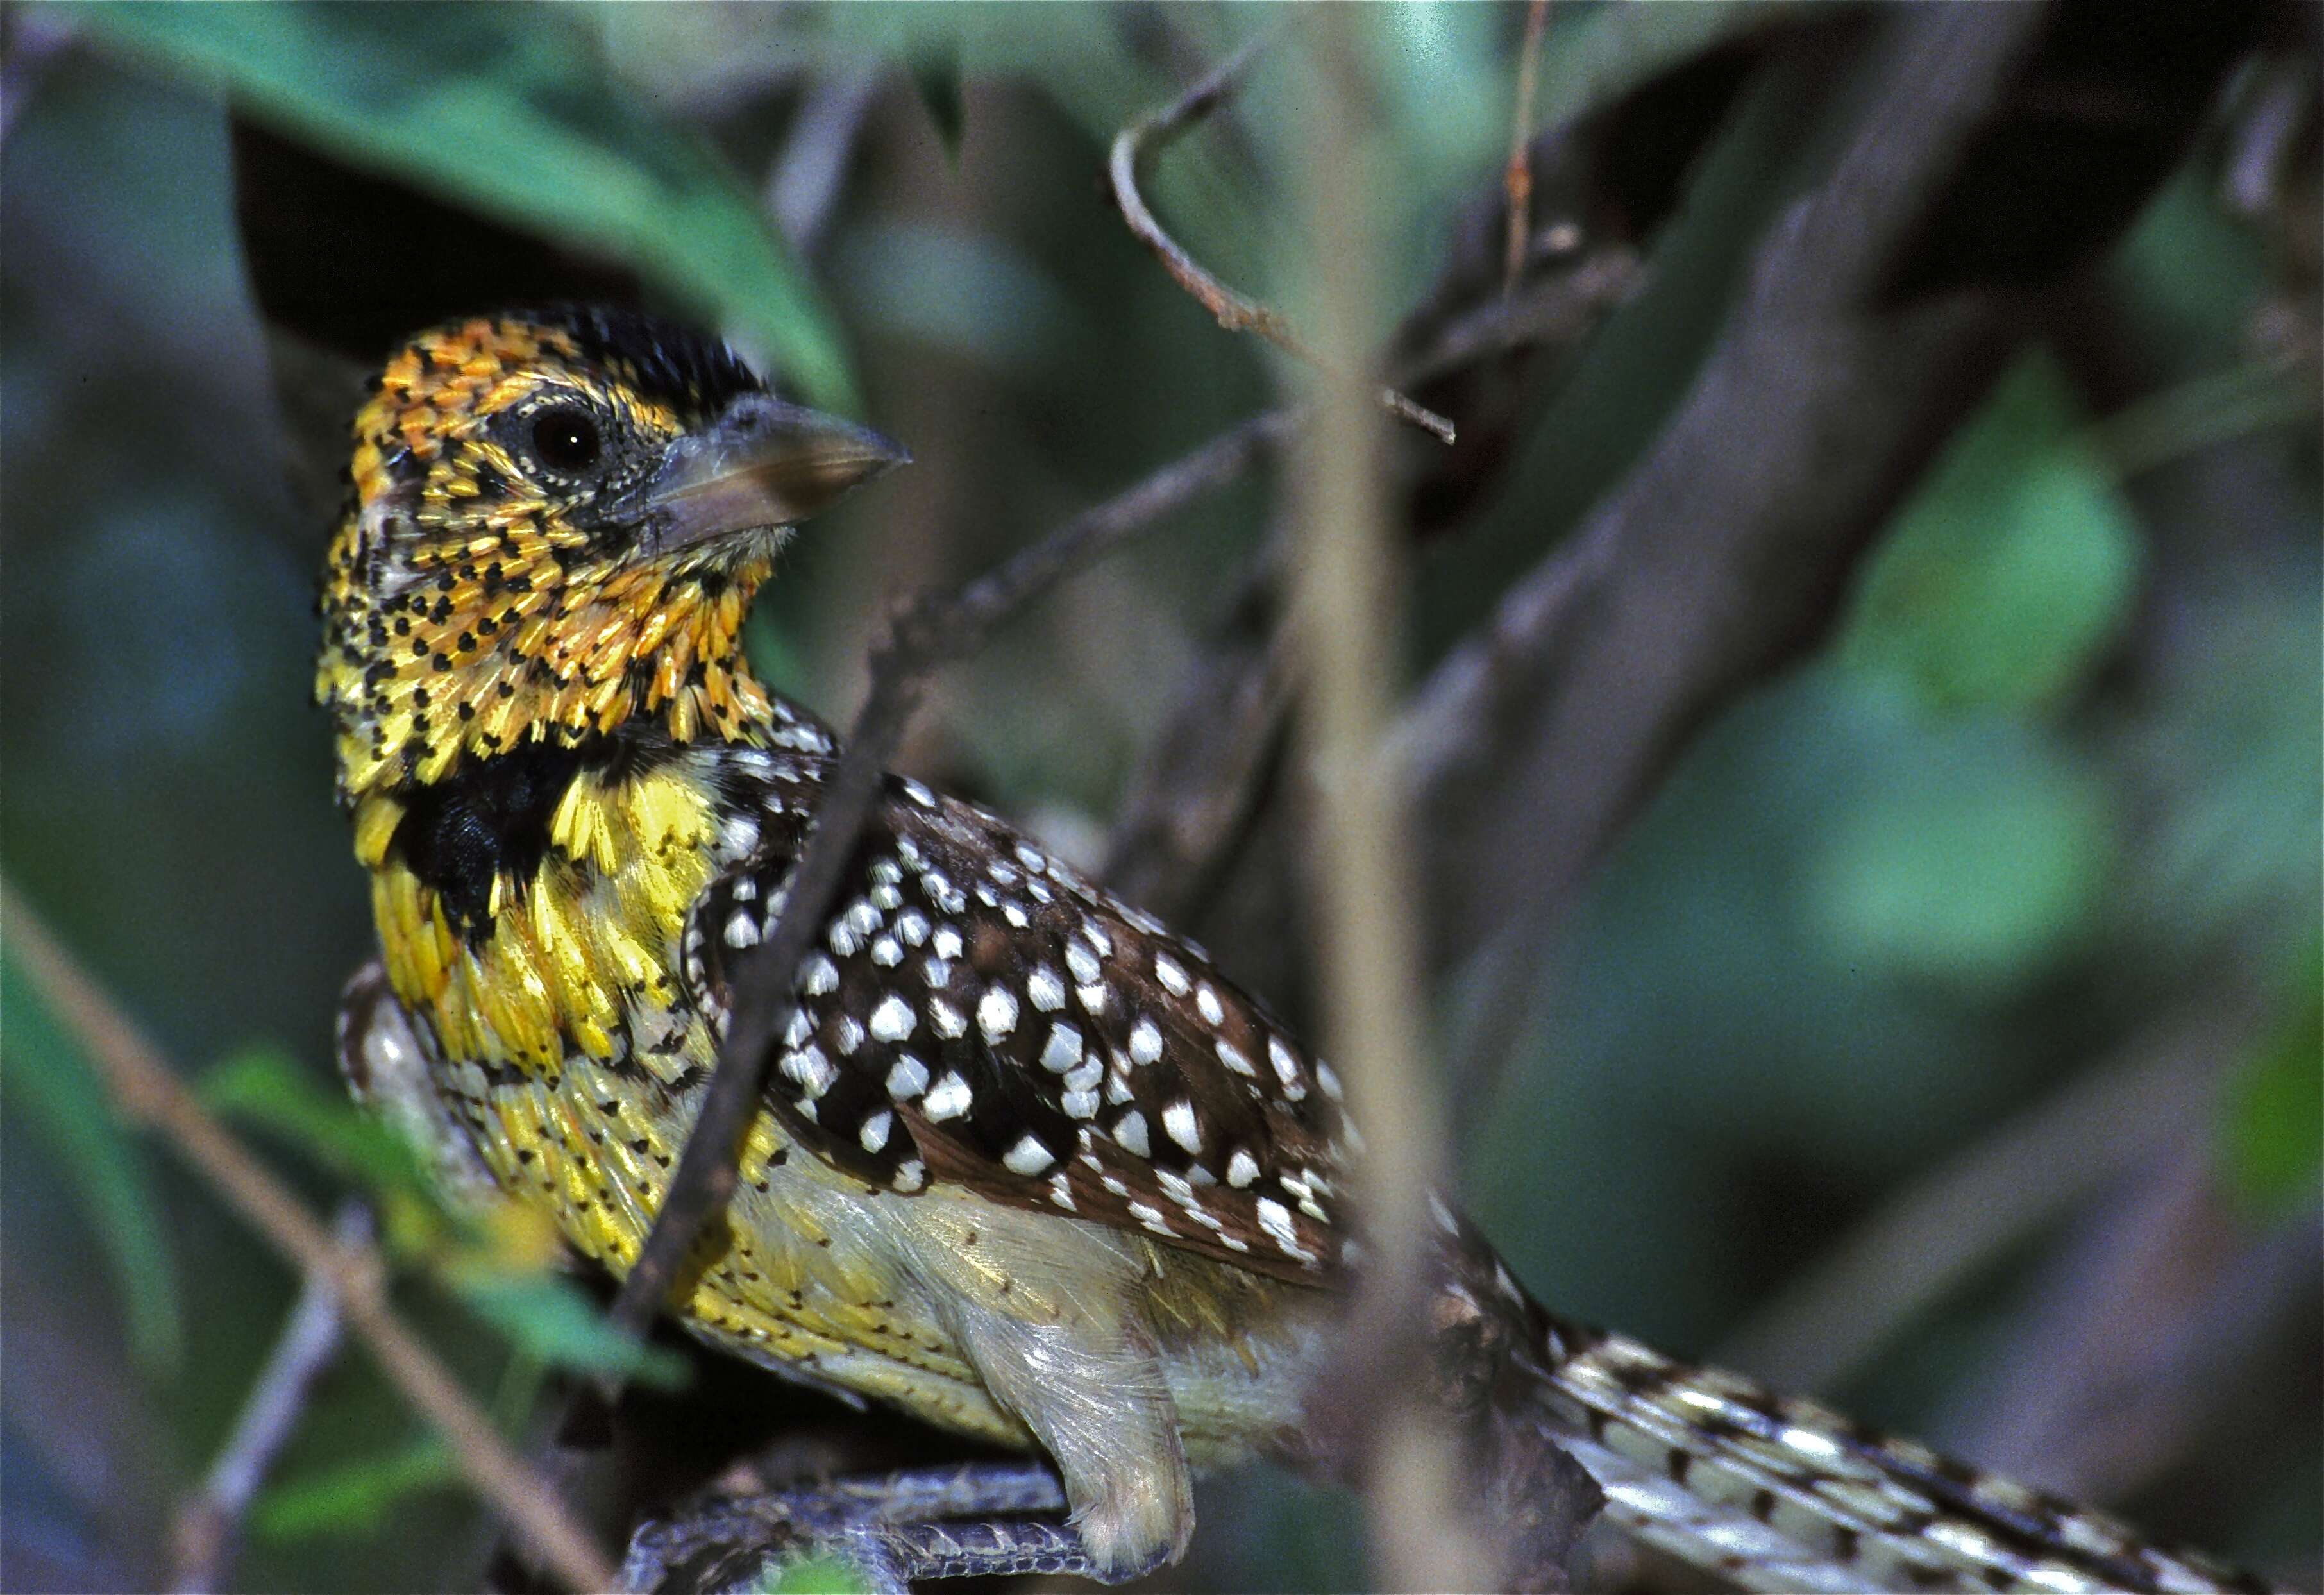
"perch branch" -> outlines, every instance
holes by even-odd
[[[1139,193],[1139,178],[1159,151],[1214,110],[1231,92],[1269,33],[1251,40],[1171,103],[1134,121],[1117,136],[1111,147],[1108,168],[1113,196],[1131,233],[1157,256],[1169,274],[1209,311],[1225,331],[1253,333],[1309,365],[1330,369],[1294,332],[1281,312],[1234,291],[1204,269],[1163,227]],[[1398,419],[1431,433],[1447,446],[1455,441],[1454,424],[1388,386],[1377,387],[1379,404]]]
[[[327,1280],[347,1324],[370,1350],[392,1384],[449,1443],[458,1466],[477,1490],[570,1587],[585,1590],[613,1589],[615,1571],[556,1496],[519,1457],[445,1367],[394,1312],[387,1298],[385,1261],[373,1246],[336,1238],[181,1083],[175,1070],[10,888],[0,884],[0,915],[7,925],[11,948],[49,1006],[97,1067],[124,1117],[160,1132],[254,1228],[308,1278]]]

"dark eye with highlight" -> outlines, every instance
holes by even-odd
[[[597,423],[585,409],[572,404],[558,404],[540,410],[530,422],[530,439],[533,454],[544,465],[559,473],[576,476],[594,468],[602,458],[603,444]]]

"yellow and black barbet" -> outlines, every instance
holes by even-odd
[[[452,1181],[549,1213],[572,1247],[620,1276],[638,1253],[697,1107],[724,1026],[729,964],[770,930],[835,750],[829,731],[754,680],[739,644],[746,612],[797,524],[902,456],[876,434],[789,404],[717,342],[626,312],[561,309],[469,320],[420,334],[392,357],[356,419],[350,507],[328,552],[317,691],[336,727],[338,794],[369,878],[382,963],[350,989],[341,1053],[357,1091],[406,1122]],[[1178,1556],[1194,1529],[1189,1472],[1261,1456],[1329,1468],[1304,1408],[1356,1265],[1345,1222],[1355,1144],[1333,1074],[1203,954],[982,810],[892,779],[797,989],[727,1222],[669,1310],[699,1337],[775,1371],[1053,1461],[1071,1513],[1052,1564],[1120,1579]],[[2264,1587],[2196,1556],[2155,1549],[2118,1523],[1541,1310],[1449,1212],[1433,1327],[1444,1393],[1475,1437],[1543,1434],[1590,1470],[1617,1525],[1748,1587],[2195,1590]],[[1026,1565],[1004,1551],[922,1560],[913,1574]]]

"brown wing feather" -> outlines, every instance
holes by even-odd
[[[869,827],[844,892],[795,982],[799,1008],[770,1075],[771,1104],[798,1142],[851,1175],[908,1195],[945,1181],[1007,1203],[1114,1225],[1279,1277],[1312,1281],[1336,1274],[1347,1243],[1338,1198],[1346,1140],[1335,1078],[1198,950],[1087,882],[990,814],[896,779]],[[714,1014],[724,1013],[728,962],[772,928],[825,761],[770,754],[762,761],[761,849],[702,894],[688,922],[688,981]]]

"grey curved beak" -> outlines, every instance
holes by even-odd
[[[647,525],[658,547],[667,549],[690,546],[742,531],[797,524],[827,509],[864,483],[911,457],[901,447],[870,429],[761,393],[738,398],[717,421],[672,442],[642,494]]]

